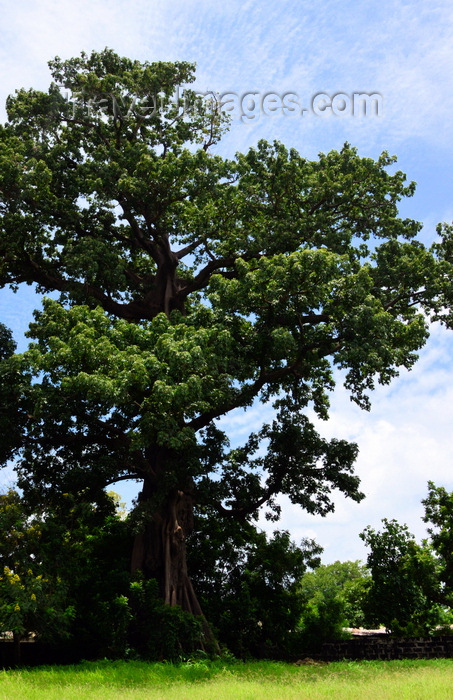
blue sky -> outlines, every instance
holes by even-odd
[[[398,167],[419,184],[415,196],[401,205],[401,214],[424,222],[423,241],[434,241],[436,223],[453,220],[453,41],[453,7],[450,1],[399,0],[309,1],[230,0],[229,4],[210,0],[176,0],[166,3],[153,0],[80,0],[76,3],[65,0],[0,0],[3,33],[0,42],[0,108],[8,94],[20,87],[47,88],[50,78],[46,62],[56,55],[66,58],[108,46],[120,53],[141,60],[185,60],[197,62],[197,88],[201,91],[272,94],[294,93],[305,107],[316,94],[380,93],[384,99],[382,116],[329,115],[284,116],[281,112],[249,121],[237,117],[217,151],[226,157],[247,149],[261,138],[281,140],[308,158],[350,142],[365,156],[377,157],[383,149],[398,156]],[[359,505],[338,498],[336,512],[324,519],[313,518],[284,501],[282,525],[297,539],[311,535],[325,548],[324,562],[366,557],[358,533],[368,524],[378,527],[382,517],[396,517],[421,538],[424,534],[421,503],[428,479],[453,491],[453,333],[435,328],[413,372],[405,372],[390,386],[375,391],[372,411],[366,414],[353,405],[340,385],[332,399],[331,421],[320,426],[323,434],[358,441],[361,452],[356,466],[367,498]],[[0,320],[11,327],[19,341],[37,302],[28,290],[15,296],[4,290],[0,295]],[[258,406],[246,419],[240,411],[224,421],[236,439],[261,423],[267,409]]]

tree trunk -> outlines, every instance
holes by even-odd
[[[202,649],[206,644],[218,651],[218,645],[204,616],[188,574],[185,539],[193,531],[193,497],[188,493],[174,488],[165,498],[163,502],[150,518],[143,531],[136,535],[133,548],[131,566],[132,571],[141,570],[146,579],[156,579],[159,586],[159,593],[164,602],[171,606],[178,605],[184,610],[201,619],[204,641],[200,640]],[[151,505],[154,488],[145,480],[140,500],[144,507]]]
[[[154,513],[150,522],[146,524],[144,531],[136,535],[132,556],[132,570],[141,569],[146,579],[155,578],[158,582],[160,595],[166,604],[173,605],[179,605],[184,609],[196,615],[202,614],[199,604],[192,596],[187,571],[185,539],[193,527],[192,508],[191,497],[178,490],[174,490],[168,495],[158,511]],[[145,499],[141,499],[142,505]]]

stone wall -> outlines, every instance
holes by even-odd
[[[442,658],[453,658],[453,636],[436,637],[428,639],[421,638],[397,639],[383,635],[355,637],[349,640],[324,643],[320,652],[313,657],[327,661],[336,661],[344,659],[358,660],[391,659],[419,659]]]
[[[371,660],[453,658],[453,635],[449,636],[429,638],[396,639],[386,635],[381,634],[373,636],[356,636],[349,640],[324,643],[319,653],[307,653],[312,660],[333,661],[340,661],[344,659],[357,660]],[[89,650],[85,648],[82,654],[77,656],[70,654],[62,648],[57,649],[41,642],[34,643],[22,642],[21,647],[22,664],[30,666],[53,663],[75,663],[81,658],[90,658]],[[14,666],[14,653],[12,641],[0,641],[0,668],[10,668]]]

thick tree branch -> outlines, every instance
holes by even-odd
[[[176,252],[174,253],[176,256],[178,260],[182,260],[185,256],[190,254],[194,252],[199,245],[203,242],[203,239],[197,239],[197,240]]]
[[[302,380],[306,376],[306,372],[300,371],[309,352],[316,352],[319,360],[341,349],[342,341],[340,337],[336,337],[327,342],[323,343],[324,349],[320,346],[315,344],[305,346],[300,352],[298,359],[284,367],[270,371],[263,370],[255,381],[247,385],[240,391],[238,391],[234,399],[185,423],[185,425],[197,431],[205,427],[214,420],[231,411],[239,407],[248,405],[251,399],[255,398],[264,387],[292,375]]]

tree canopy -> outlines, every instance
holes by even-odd
[[[368,526],[360,536],[370,549],[367,561],[372,577],[364,603],[365,614],[372,623],[382,624],[397,634],[421,634],[432,633],[438,626],[444,630],[450,626],[452,615],[452,553],[453,522],[452,517],[453,494],[429,481],[428,486],[428,496],[422,500],[425,510],[423,521],[431,525],[427,529],[430,539],[417,543],[407,527],[394,520],[383,519],[383,531],[377,532]]]
[[[233,158],[220,157],[217,145],[227,123],[218,103],[204,101],[187,87],[183,98],[175,98],[177,86],[195,81],[194,66],[188,63],[143,63],[120,57],[108,49],[65,61],[57,58],[49,62],[53,80],[48,92],[21,89],[7,99],[8,120],[0,129],[0,285],[35,284],[38,292],[53,295],[36,314],[28,335],[34,341],[27,353],[2,360],[4,404],[14,431],[2,439],[4,460],[15,456],[19,483],[27,499],[56,503],[67,492],[94,502],[108,485],[129,477],[143,483],[134,516],[136,533],[131,566],[158,580],[161,598],[196,614],[202,613],[187,572],[185,541],[193,528],[193,511],[246,523],[267,506],[270,518],[279,518],[278,494],[284,494],[308,512],[325,514],[333,509],[332,490],[359,501],[362,497],[353,467],[358,447],[341,439],[324,440],[309,418],[311,410],[326,420],[337,369],[343,370],[350,397],[365,409],[375,382],[389,383],[401,367],[411,368],[428,335],[428,318],[450,320],[452,230],[439,228],[440,240],[428,251],[416,237],[421,224],[398,216],[398,202],[415,191],[402,172],[391,169],[395,159],[385,153],[377,160],[361,157],[348,144],[311,162],[282,144],[262,142]],[[249,409],[256,400],[273,405],[275,418],[250,435],[244,445],[231,447],[217,420],[237,408]]]
[[[431,547],[425,542],[418,544],[405,525],[401,525],[395,520],[383,519],[383,531],[377,532],[368,526],[360,536],[371,550],[367,558],[367,564],[372,577],[365,604],[366,617],[375,624],[383,624],[388,630],[401,634],[418,635],[432,631],[443,619],[442,610],[438,604],[439,596],[439,567]]]
[[[453,492],[449,492],[443,487],[436,486],[433,482],[428,481],[428,496],[422,502],[425,508],[424,522],[429,523],[428,531],[430,538],[430,543],[440,562],[440,572],[439,576],[442,586],[442,592],[441,599],[444,604],[452,605],[453,601]]]
[[[319,639],[333,638],[337,632],[343,633],[343,627],[363,627],[365,622],[363,605],[371,578],[366,566],[359,561],[349,561],[343,562],[337,561],[332,564],[319,566],[313,571],[304,573],[299,586],[300,594],[305,604],[305,608],[302,618],[302,623],[306,628],[316,623],[316,631]]]

